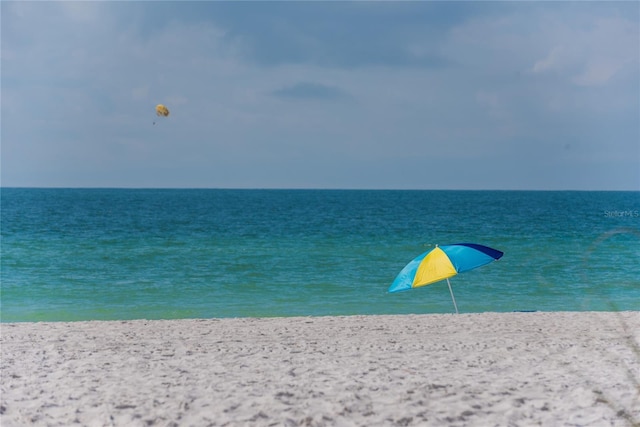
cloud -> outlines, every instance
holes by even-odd
[[[576,19],[555,15],[542,17],[545,24],[545,35],[541,41],[543,45],[556,40],[562,40],[562,44],[548,47],[548,54],[534,63],[532,69],[534,73],[544,74],[553,73],[574,84],[584,86],[598,86],[606,84],[621,71],[637,69],[640,52],[640,35],[638,31],[638,23],[620,14],[609,11],[603,16],[591,17],[586,24],[583,9]],[[640,13],[636,4],[635,17]]]
[[[226,38],[242,47],[242,58],[247,62],[264,66],[297,65],[305,64],[333,68],[354,68],[378,66],[427,67],[446,67],[451,65],[446,56],[438,50],[433,38],[444,36],[443,24],[465,19],[466,14],[455,7],[430,3],[418,8],[400,3],[393,4],[383,2],[357,3],[332,2],[326,3],[301,2],[285,4],[252,4],[251,8],[242,9],[242,14],[238,14],[238,8],[222,5],[218,11],[216,20],[226,31]],[[402,26],[389,25],[390,19],[403,22]],[[437,10],[442,10],[443,14],[437,16]]]
[[[319,99],[323,100],[334,99],[339,99],[346,98],[347,94],[338,87],[327,85],[321,83],[307,82],[300,82],[293,85],[284,87],[273,91],[273,95],[279,98],[286,99]]]
[[[638,23],[626,17],[639,5],[579,3],[449,3],[439,2],[272,3],[194,2],[98,2],[2,2],[2,185],[264,187],[481,188],[559,188],[565,170],[592,184],[600,174],[603,188],[630,188],[619,176],[639,177],[629,158],[636,156],[639,136]],[[154,126],[156,103],[167,103],[172,115]],[[605,169],[620,168],[620,174],[609,178]],[[545,172],[551,158],[555,159],[553,172]]]
[[[579,74],[572,78],[572,82],[578,85],[589,86],[593,86],[606,84],[614,76],[627,64],[631,62],[631,60],[624,61],[603,59],[604,58],[597,58],[587,62],[584,70]]]
[[[561,57],[563,53],[563,46],[554,46],[549,53],[545,58],[535,62],[532,71],[535,73],[539,73],[559,68],[561,67]]]

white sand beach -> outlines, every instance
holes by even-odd
[[[1,382],[0,423],[2,427],[23,426],[490,426],[625,426],[640,422],[640,312],[538,312],[534,313],[507,313],[242,319],[232,319],[1,324]]]

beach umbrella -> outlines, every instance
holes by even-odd
[[[405,266],[397,276],[388,290],[389,293],[407,290],[432,284],[446,279],[453,302],[456,313],[458,313],[457,307],[450,283],[449,278],[457,274],[471,270],[499,259],[503,256],[503,252],[489,247],[471,243],[460,243],[441,246],[436,245],[433,249],[418,256]]]

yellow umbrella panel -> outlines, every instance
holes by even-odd
[[[423,258],[416,271],[411,287],[414,288],[431,284],[448,278],[456,275],[457,271],[444,251],[438,247],[436,247]]]

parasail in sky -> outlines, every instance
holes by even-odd
[[[161,104],[158,104],[155,108],[156,114],[157,116],[162,117],[168,117],[170,113],[168,109],[165,105]],[[156,123],[154,120],[153,125],[157,124]]]
[[[156,109],[156,115],[159,116],[164,117],[168,117],[170,113],[168,109],[165,105],[162,104],[158,104],[155,109]]]

